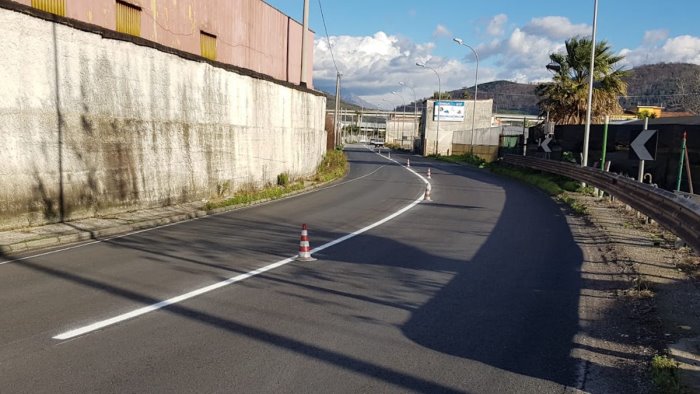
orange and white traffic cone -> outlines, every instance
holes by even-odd
[[[407,162],[406,167],[410,168],[410,159],[407,159]]]
[[[431,184],[429,183],[427,183],[424,197],[424,201],[432,201],[431,198]]]
[[[317,260],[311,256],[309,239],[308,234],[308,229],[306,224],[303,224],[302,227],[300,239],[299,256],[295,259],[298,261],[303,261],[305,262]]]
[[[427,177],[427,179],[431,179],[431,170],[432,169],[428,168]]]

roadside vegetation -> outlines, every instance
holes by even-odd
[[[270,184],[262,188],[256,187],[252,185],[244,186],[230,197],[226,198],[220,198],[206,203],[204,209],[209,210],[231,206],[251,204],[255,202],[274,200],[278,199],[312,186],[333,181],[342,178],[347,173],[348,167],[347,159],[342,150],[334,150],[328,152],[318,166],[316,172],[312,177],[300,179],[291,179],[290,175],[286,173],[278,174],[276,184]],[[227,188],[219,188],[224,191]]]
[[[679,373],[679,364],[666,355],[657,355],[652,358],[651,366],[652,378],[659,392],[666,394],[679,394],[687,392],[681,384]]]
[[[503,164],[498,162],[488,163],[477,155],[467,154],[462,155],[442,156],[431,156],[442,161],[470,165],[482,168],[487,168],[492,172],[504,176],[517,179],[521,181],[535,186],[541,189],[551,196],[568,205],[574,213],[581,215],[586,214],[586,207],[574,198],[566,194],[567,192],[576,193],[593,194],[592,188],[583,188],[580,182],[568,178],[545,172]]]

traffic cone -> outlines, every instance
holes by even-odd
[[[407,163],[406,167],[410,168],[410,159],[407,159]]]
[[[391,159],[391,151],[388,151],[388,159]]]
[[[431,170],[432,169],[428,168],[427,177],[427,179],[431,179]]]
[[[432,201],[431,198],[431,184],[429,183],[427,183],[424,197],[424,201]]]
[[[300,239],[299,256],[295,259],[298,261],[302,261],[307,262],[316,260],[315,258],[311,257],[310,246],[308,235],[308,229],[306,224],[303,224],[302,227]]]

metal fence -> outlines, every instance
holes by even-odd
[[[650,185],[641,183],[631,178],[589,167],[581,167],[571,163],[534,158],[515,155],[506,155],[503,160],[506,163],[557,174],[592,185],[604,191],[657,222],[682,239],[696,251],[700,252],[700,205],[690,199]]]

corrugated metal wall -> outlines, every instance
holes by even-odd
[[[114,0],[15,0],[16,2],[47,10],[42,5],[63,4],[62,14],[68,17],[115,30],[130,26],[129,33],[174,48],[198,55],[202,54],[201,30],[216,37],[216,60],[252,70],[296,84],[300,83],[302,25],[261,0],[149,0],[129,0],[119,1],[122,5],[129,4],[140,9],[139,20],[134,22],[135,15],[127,13],[126,17],[118,15],[118,2]],[[313,46],[308,47],[305,55],[312,65]],[[308,68],[306,79],[312,88],[312,67]],[[138,25],[138,32],[133,27],[134,23]]]
[[[31,3],[32,6],[47,12],[62,16],[65,16],[65,0],[32,0]]]

